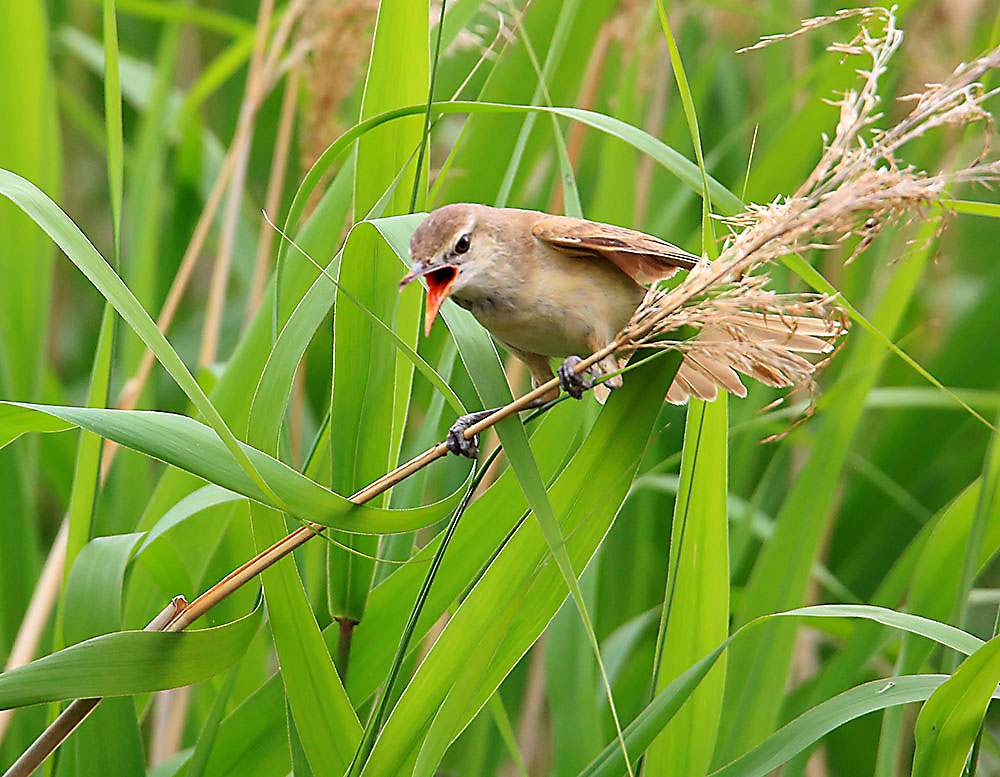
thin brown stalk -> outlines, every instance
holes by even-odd
[[[300,68],[295,68],[289,73],[282,102],[274,154],[272,159],[265,201],[265,212],[278,214],[292,139],[296,106],[300,81]],[[258,244],[254,273],[248,299],[244,326],[248,325],[260,305],[270,270],[274,231],[269,226],[266,221],[262,221]]]
[[[5,672],[30,662],[35,655],[50,614],[60,591],[68,537],[68,521],[65,517],[53,542],[28,606],[20,625],[4,668]],[[2,742],[15,710],[1,710],[0,715],[0,742]]]
[[[158,692],[155,696],[149,750],[149,766],[153,767],[169,759],[179,752],[183,739],[186,718],[190,701],[190,685]]]
[[[236,164],[229,187],[220,235],[218,250],[212,273],[198,363],[203,367],[215,362],[224,308],[240,206],[246,179],[249,154],[258,106],[257,99],[258,85],[263,73],[263,64],[273,8],[273,0],[263,0],[258,11],[254,41],[248,71],[246,91],[240,106],[237,122],[239,141],[234,153]]]

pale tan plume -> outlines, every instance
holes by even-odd
[[[668,401],[675,404],[684,404],[690,396],[709,401],[716,399],[719,386],[740,397],[746,397],[747,391],[739,376],[740,372],[771,387],[788,387],[797,383],[796,377],[813,372],[814,366],[799,353],[828,353],[834,348],[829,339],[839,336],[843,330],[843,322],[804,316],[786,316],[748,312],[738,312],[729,317],[725,327],[706,327],[695,337],[666,396]]]

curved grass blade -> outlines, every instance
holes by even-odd
[[[935,691],[922,707],[915,726],[916,749],[912,773],[913,777],[961,777],[989,704],[1000,682],[1000,637],[995,637],[967,658],[952,676]]]
[[[101,634],[121,630],[122,593],[126,568],[142,535],[137,533],[97,538],[86,545],[80,552],[69,574],[66,586],[63,615],[63,630],[66,643],[74,644]],[[82,723],[69,744],[74,752],[78,770],[126,777],[142,771],[144,755],[134,701],[126,698],[112,698],[100,706]],[[117,743],[112,752],[107,752],[106,744],[109,740]]]
[[[206,485],[187,495],[165,513],[161,518],[145,535],[135,552],[135,557],[139,556],[158,539],[175,527],[196,516],[203,511],[220,504],[242,500],[246,497],[215,485]]]
[[[122,631],[95,637],[0,675],[0,710],[67,699],[120,696],[167,689],[200,682],[230,666],[241,657],[260,623],[262,611],[259,607],[254,612],[236,621],[214,628],[183,632]]]
[[[281,503],[257,472],[223,418],[153,321],[121,279],[67,215],[39,189],[27,180],[7,170],[0,170],[0,192],[28,214],[53,240],[70,260],[80,269],[142,339],[204,417],[222,442],[257,487],[277,503]]]
[[[840,726],[866,714],[928,699],[938,690],[947,679],[947,675],[903,675],[868,682],[850,689],[813,707],[780,729],[757,747],[724,767],[711,773],[710,777],[763,777],[789,761],[794,756]]]
[[[402,509],[387,509],[355,504],[299,473],[282,462],[241,442],[241,451],[264,473],[271,484],[281,495],[281,500],[272,500],[253,483],[210,428],[186,416],[150,411],[131,411],[0,402],[0,426],[9,408],[14,407],[57,418],[64,422],[59,431],[78,425],[121,444],[152,456],[256,501],[304,519],[352,532],[380,534],[410,531],[436,522],[456,504],[460,494],[421,507]],[[56,431],[50,419],[42,418],[39,430]],[[23,432],[25,418],[18,412],[14,415]]]
[[[676,151],[644,131],[610,116],[582,109],[540,106],[529,106],[461,101],[434,102],[434,109],[443,113],[525,113],[536,112],[549,113],[569,118],[616,137],[648,154],[695,191],[701,191],[701,172],[695,164]],[[421,104],[390,110],[365,120],[350,128],[321,154],[301,182],[291,205],[283,229],[290,234],[301,217],[312,194],[334,162],[349,150],[354,140],[373,128],[385,123],[424,112],[427,104]],[[709,178],[709,189],[714,202],[726,213],[732,214],[743,210],[742,202],[717,181]]]
[[[974,636],[947,624],[880,607],[861,605],[818,605],[762,616],[740,627],[721,644],[682,673],[656,696],[625,729],[625,738],[630,752],[635,755],[644,752],[654,738],[669,722],[728,647],[749,632],[774,620],[802,617],[809,618],[860,618],[926,637],[968,655],[977,651],[984,643]],[[577,777],[613,777],[622,773],[621,753],[617,741],[612,741]],[[770,757],[775,745],[781,746],[783,736],[775,742],[774,734],[753,751],[755,762],[761,757]],[[867,691],[862,698],[855,700],[861,709],[871,698]],[[787,754],[787,760],[796,754],[797,750]],[[812,742],[802,742],[803,748]],[[731,777],[743,772],[736,771]]]

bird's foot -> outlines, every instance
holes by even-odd
[[[557,373],[561,387],[576,399],[581,399],[584,391],[594,386],[594,379],[589,370],[579,374],[574,370],[583,360],[574,354],[564,360],[557,369]]]
[[[449,430],[445,443],[451,453],[474,459],[478,458],[478,435],[467,439],[464,435],[466,430],[493,413],[496,409],[490,409],[467,414],[459,417]]]

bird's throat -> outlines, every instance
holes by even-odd
[[[425,315],[425,336],[429,336],[433,323],[444,300],[448,295],[457,278],[458,268],[450,265],[446,265],[427,273],[425,277],[428,291]]]

